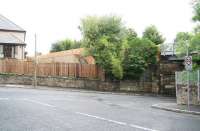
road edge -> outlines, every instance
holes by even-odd
[[[172,108],[161,106],[159,104],[155,104],[151,106],[153,108],[162,110],[175,112],[178,113],[182,113],[196,115],[200,115],[200,112],[192,111],[184,110],[180,109]]]
[[[41,86],[37,86],[37,87],[36,89],[33,85],[29,85],[13,84],[0,84],[0,87],[5,88],[17,88],[32,89],[47,90],[53,90],[51,89],[59,91],[64,91],[68,90],[66,91],[76,92],[91,93],[106,94],[117,95],[121,95],[136,96],[143,96],[158,97],[167,97],[169,96],[164,96],[157,94],[149,93],[133,92],[124,92],[112,91],[114,92],[107,91],[103,91],[93,90],[87,89],[73,88],[69,88],[55,87]]]

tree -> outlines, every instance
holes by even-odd
[[[163,36],[161,34],[154,25],[150,25],[152,26],[147,27],[143,33],[143,38],[149,39],[151,41],[157,45],[161,44],[165,41],[165,37],[164,39]]]
[[[189,46],[189,47],[191,51],[196,51],[200,52],[200,33],[195,35],[191,38],[191,42]]]
[[[113,76],[114,77],[118,79],[122,79],[123,75],[123,71],[122,64],[124,47],[125,41],[126,43],[125,36],[125,28],[122,23],[121,18],[116,16],[99,16],[101,17],[93,16],[89,16],[81,20],[80,30],[81,30],[83,36],[84,42],[84,46],[88,49],[88,53],[94,57],[97,65],[101,66],[105,71],[107,75]]]
[[[196,22],[200,21],[200,0],[195,0],[197,1],[193,2],[193,5],[194,15],[192,19],[194,19],[192,20]]]
[[[53,44],[52,45],[50,52],[55,52],[60,51],[67,50],[71,49],[72,44],[73,46],[73,41],[69,39],[65,39],[67,40],[62,40],[57,42]]]
[[[175,43],[175,48],[176,52],[179,56],[183,56],[186,55],[188,46],[187,44],[190,44],[192,38],[192,34],[187,32],[179,32],[179,34],[178,32],[174,41]]]
[[[193,55],[193,61],[195,62],[199,62],[200,60],[200,33],[196,34],[191,38],[191,41],[189,47],[189,51],[192,53],[195,53],[191,55]],[[197,66],[196,64],[196,68],[199,68],[200,67],[199,63]]]
[[[67,50],[72,49],[80,48],[82,44],[82,42],[80,41],[75,41],[68,39],[64,39],[66,40],[62,40],[57,42],[53,44],[52,45],[50,52],[55,52]]]
[[[186,55],[187,51],[188,48],[189,53],[193,55],[193,61],[199,61],[200,59],[200,57],[198,53],[200,52],[200,33],[193,34],[186,32],[179,32],[176,37],[175,42],[175,48],[178,55],[178,56],[182,56],[182,57]],[[197,53],[195,54],[192,53]]]
[[[195,26],[193,30],[193,33],[196,34],[200,34],[200,25],[199,24]]]
[[[130,28],[129,27],[126,31],[127,39],[129,41],[135,38],[137,38],[137,34],[134,29]]]
[[[74,40],[73,44],[71,45],[71,49],[74,49],[81,48],[83,44],[83,41],[82,40],[76,41],[78,40]]]
[[[139,79],[141,74],[146,70],[149,65],[157,63],[156,62],[157,55],[158,49],[158,48],[154,43],[147,39],[136,38],[129,41],[128,42],[128,47],[125,52],[125,57],[123,63],[124,73],[124,77],[130,79]]]

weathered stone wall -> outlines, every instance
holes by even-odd
[[[74,78],[56,77],[55,77],[37,77],[37,85],[42,86],[56,87],[71,88],[88,89],[95,90],[108,91],[112,91],[117,90],[116,87],[117,87],[115,83],[109,82],[104,82],[97,80],[78,79]],[[0,84],[15,84],[32,85],[33,83],[33,78],[32,76],[18,75],[0,75]]]
[[[163,57],[162,58],[162,59],[160,63],[160,68],[158,74],[158,80],[160,76],[160,93],[166,95],[170,96],[174,96],[176,95],[175,84],[175,73],[176,71],[180,71],[184,69],[184,67],[182,63],[182,62],[171,61],[167,59],[170,59],[167,56]]]
[[[123,91],[127,91],[138,92],[142,92],[157,93],[158,91],[158,86],[156,82],[152,82],[136,81],[121,81],[120,84],[120,90]]]
[[[156,84],[157,83],[146,82],[126,81],[120,81],[122,82],[117,81],[113,82],[109,81],[104,81],[94,80],[82,79],[58,77],[37,77],[37,84],[40,86],[58,87],[69,88],[88,89],[92,90],[107,91],[129,91],[136,92],[157,93],[158,88]],[[32,85],[33,83],[33,78],[32,76],[18,75],[0,75],[0,84],[15,84]]]
[[[188,102],[188,89],[187,85],[178,85],[177,88],[177,104],[187,104]],[[190,86],[190,94],[189,92],[190,96],[189,94],[190,98],[189,98],[190,100],[190,104],[193,105],[200,105],[200,101],[198,99],[198,87],[193,85],[194,86]]]

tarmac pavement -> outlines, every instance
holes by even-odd
[[[152,105],[159,103],[171,103],[175,102],[175,98],[166,97],[144,96],[135,95],[113,94],[97,92],[66,90],[42,89],[15,88],[15,86],[9,87],[0,86],[0,131],[200,131],[200,116],[173,112],[151,108]]]

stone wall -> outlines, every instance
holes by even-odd
[[[177,96],[177,104],[187,104],[188,102],[188,89],[187,85],[177,85],[177,94],[176,92]],[[194,86],[190,86],[190,96],[189,94],[190,98],[190,104],[193,105],[200,105],[200,101],[198,99],[198,87],[193,85]]]
[[[144,92],[153,93],[157,93],[158,91],[158,87],[157,82],[152,82],[136,81],[121,81],[120,84],[120,90],[123,91],[139,92]]]
[[[56,87],[71,88],[86,89],[104,91],[123,91],[140,92],[153,93],[157,93],[158,87],[156,84],[156,83],[147,82],[127,81],[120,81],[122,82],[116,81],[115,82],[107,81],[94,80],[82,79],[71,78],[61,77],[37,77],[37,85],[42,86]],[[32,85],[33,83],[33,78],[32,76],[18,75],[7,75],[3,74],[5,75],[0,75],[0,84],[15,84]]]
[[[162,57],[162,59],[160,63],[160,67],[157,78],[160,79],[160,93],[168,96],[174,96],[174,97],[176,96],[175,79],[175,73],[176,71],[180,71],[184,69],[184,67],[182,63],[183,62],[179,62],[167,60],[165,59],[170,59],[166,56],[167,58]]]
[[[117,90],[116,85],[115,83],[109,82],[103,82],[98,80],[94,80],[80,79],[75,78],[57,77],[37,77],[37,85],[42,86],[57,87],[70,88],[87,89],[105,91],[112,91]],[[33,85],[33,76],[21,75],[0,75],[0,84],[18,84],[29,85]]]

